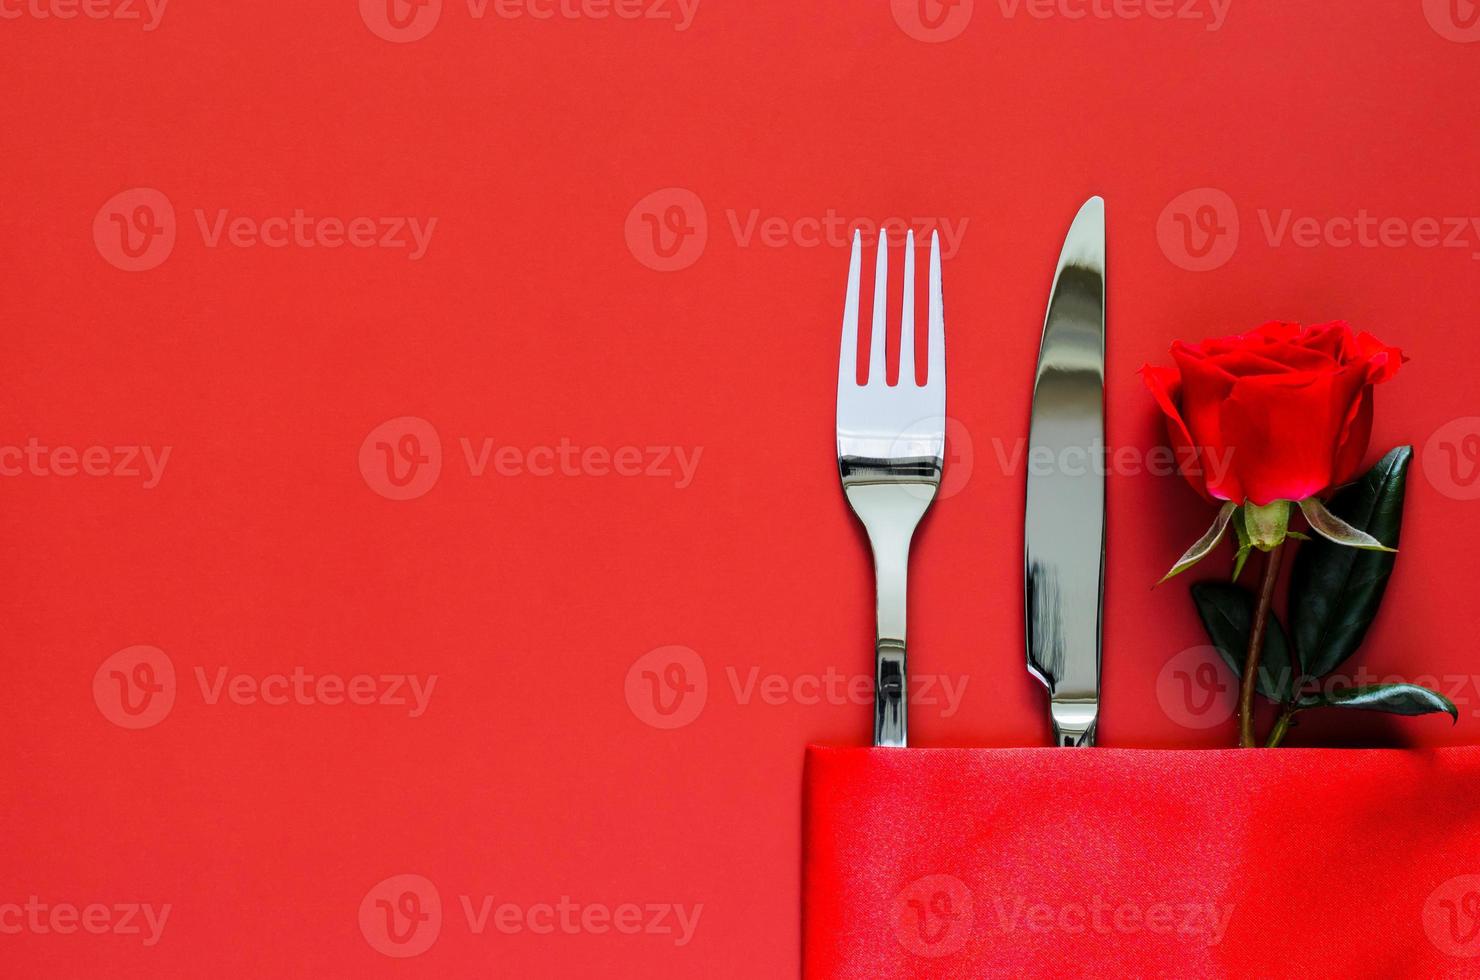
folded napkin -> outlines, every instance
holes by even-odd
[[[813,746],[807,754],[803,931],[805,976],[819,978],[969,977],[1480,977],[1480,746],[1429,751],[1301,750],[1158,751],[1103,749],[840,749]]]

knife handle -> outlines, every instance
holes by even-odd
[[[1098,702],[1084,702],[1052,701],[1050,707],[1055,732],[1056,746],[1061,747],[1093,747],[1095,743],[1098,708]]]

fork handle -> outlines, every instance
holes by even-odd
[[[906,610],[908,559],[914,525],[910,521],[874,521],[869,527],[876,577],[876,651],[874,745],[884,747],[903,747],[907,746],[906,629]],[[905,488],[889,487],[897,494]]]
[[[873,745],[903,748],[907,745],[906,715],[909,703],[904,682],[904,610],[909,589],[910,542],[915,532],[916,506],[923,510],[926,502],[914,487],[882,486],[869,489],[890,504],[884,514],[872,511],[863,523],[869,531],[869,545],[873,552],[877,631],[873,654]]]
[[[874,746],[905,747],[907,702],[906,681],[906,615],[907,575],[910,546],[916,527],[936,493],[936,485],[885,481],[848,483],[845,476],[845,492],[852,507],[868,532],[874,563],[876,586],[876,652]]]
[[[903,641],[881,638],[876,643],[874,745],[882,747],[905,747],[907,742],[906,651]]]

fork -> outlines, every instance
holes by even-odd
[[[906,241],[898,384],[887,385],[885,352],[888,250],[886,235],[880,232],[874,287],[873,315],[867,382],[857,382],[857,358],[862,234],[854,232],[839,362],[837,409],[837,457],[842,486],[850,506],[867,531],[874,560],[877,619],[874,746],[903,747],[907,745],[906,644],[907,559],[915,529],[937,493],[944,465],[945,399],[944,321],[938,232],[932,235],[930,265],[927,383],[917,385],[914,360],[915,282],[915,236],[910,230]]]

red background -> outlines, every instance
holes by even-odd
[[[1399,571],[1361,659],[1376,674],[1449,675],[1462,719],[1310,718],[1292,744],[1476,742],[1472,592],[1480,562],[1471,483],[1446,481],[1433,457],[1480,431],[1473,374],[1480,229],[1460,248],[1273,243],[1261,217],[1466,218],[1474,214],[1480,50],[1431,26],[1443,4],[1232,3],[1218,31],[1206,20],[1032,15],[980,0],[958,38],[934,44],[910,35],[887,3],[703,2],[687,31],[669,21],[475,16],[451,0],[426,38],[394,44],[373,33],[355,3],[170,4],[159,23],[40,17],[0,20],[0,175],[6,187],[0,445],[173,447],[161,481],[20,473],[0,479],[5,566],[0,902],[172,904],[159,944],[119,935],[0,934],[2,972],[31,976],[789,975],[797,970],[801,752],[806,743],[862,744],[870,731],[867,705],[745,702],[730,677],[870,672],[872,595],[866,543],[844,505],[832,457],[833,383],[847,250],[739,240],[751,213],[784,219],[943,216],[967,229],[945,272],[951,413],[962,431],[951,463],[971,475],[926,521],[913,551],[911,670],[969,680],[959,712],[915,708],[916,745],[1039,745],[1049,738],[1041,691],[1022,669],[1021,472],[998,461],[1026,433],[1031,377],[1053,263],[1074,209],[1092,192],[1108,199],[1111,443],[1149,449],[1164,437],[1134,371],[1176,338],[1235,332],[1269,318],[1349,320],[1408,350],[1413,360],[1379,395],[1373,450],[1417,445]],[[1213,515],[1177,478],[1112,475],[1101,742],[1119,747],[1227,745],[1232,724],[1195,730],[1163,708],[1169,661],[1205,641],[1183,584],[1149,587]],[[425,258],[394,249],[207,246],[194,214],[418,217],[438,221]],[[514,903],[703,904],[692,943],[660,935],[470,933],[460,896]],[[438,675],[425,715],[383,706],[207,703],[194,677],[223,668],[258,678],[277,673]],[[631,476],[471,476],[458,439],[502,445],[702,448],[693,484]],[[407,872],[433,881],[445,908],[441,936],[419,958],[387,960],[362,935],[356,912],[372,885]],[[108,721],[91,691],[100,664],[136,644],[164,650],[180,681],[175,706],[157,726],[130,731]],[[427,419],[442,440],[442,475],[423,497],[395,502],[374,491],[356,461],[370,431],[403,415]],[[156,269],[123,272],[94,241],[93,222],[116,193],[155,187],[174,205],[178,242]],[[703,203],[708,243],[690,266],[664,273],[645,266],[624,230],[635,205],[662,188],[686,188]],[[708,696],[690,725],[660,730],[625,693],[629,668],[652,650],[677,645],[703,660]],[[1238,246],[1219,269],[1188,272],[1157,222],[1180,194],[1222,190],[1237,206]]]

